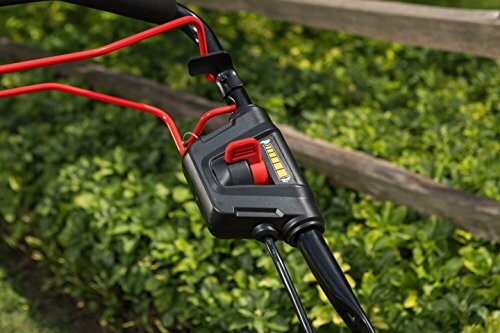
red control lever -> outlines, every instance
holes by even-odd
[[[262,157],[259,142],[254,138],[246,138],[240,140],[234,141],[228,144],[226,148],[224,158],[225,162],[229,164],[241,161],[248,161],[251,170],[255,185],[265,185],[269,184],[269,179],[268,172]]]

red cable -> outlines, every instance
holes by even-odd
[[[75,61],[87,59],[101,56],[149,38],[169,30],[188,24],[193,24],[196,28],[198,40],[200,55],[208,55],[205,31],[202,22],[197,17],[191,16],[187,16],[175,20],[155,27],[104,46],[93,49],[61,55],[42,58],[40,59],[24,61],[0,66],[0,74],[22,71],[35,68],[52,65]],[[213,81],[213,77],[206,76],[209,80]]]
[[[55,90],[84,97],[112,104],[133,109],[152,114],[161,119],[167,126],[174,140],[176,146],[180,154],[184,155],[187,148],[194,142],[194,138],[200,135],[203,128],[207,121],[212,118],[221,114],[233,112],[237,109],[235,105],[226,106],[213,109],[203,114],[193,132],[193,136],[188,139],[185,146],[173,120],[169,115],[160,109],[152,106],[124,99],[103,94],[63,84],[55,83],[44,83],[34,85],[3,90],[0,91],[0,98],[4,98],[23,94],[49,90]]]
[[[181,155],[184,155],[186,148],[190,146],[201,133],[208,120],[221,114],[233,112],[237,109],[235,105],[217,108],[209,111],[202,115],[191,136],[184,144],[176,126],[174,122],[170,116],[162,110],[152,106],[91,91],[67,85],[55,83],[43,83],[24,87],[8,89],[0,91],[0,98],[41,91],[50,90],[56,90],[125,107],[127,107],[152,114],[160,118],[167,126]],[[139,42],[164,32],[184,25],[191,24],[195,26],[198,39],[199,51],[202,56],[208,54],[205,31],[201,20],[193,16],[187,16],[158,26],[101,47],[89,50],[25,61],[0,66],[0,74],[4,74],[18,71],[82,60],[96,57],[107,54],[125,47]],[[213,75],[205,75],[209,81],[214,81]]]
[[[236,111],[236,105],[233,104],[228,106],[216,108],[206,112],[201,116],[195,128],[192,133],[191,137],[185,141],[186,146],[189,147],[201,134],[206,123],[212,118],[223,114],[230,113]]]

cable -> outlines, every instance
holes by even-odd
[[[133,35],[109,44],[93,49],[61,55],[47,57],[39,59],[24,61],[0,66],[0,74],[4,74],[9,73],[47,66],[82,60],[96,57],[110,53],[175,28],[192,25],[197,36],[200,55],[208,55],[206,36],[203,23],[197,16],[186,16]],[[150,113],[160,118],[167,125],[179,152],[182,156],[188,148],[201,133],[208,120],[216,116],[227,113],[233,113],[236,109],[236,105],[231,105],[214,109],[204,113],[193,131],[193,135],[184,143],[173,120],[168,114],[161,110],[152,106],[91,91],[67,85],[55,83],[43,83],[24,87],[8,89],[0,91],[0,98],[47,90],[55,90],[101,101]],[[214,81],[213,77],[205,76],[210,81]]]
[[[139,33],[100,47],[94,49],[38,59],[19,62],[0,66],[0,74],[4,74],[18,71],[22,71],[35,68],[81,60],[92,58],[104,55],[139,42],[169,30],[190,24],[195,25],[198,38],[200,55],[208,55],[205,32],[202,23],[197,17],[191,16],[186,16]]]
[[[195,128],[192,132],[190,137],[185,141],[185,145],[188,147],[200,136],[205,126],[209,119],[213,118],[220,115],[236,111],[236,104],[231,105],[226,107],[221,107],[208,111],[201,116]]]
[[[307,333],[312,333],[313,331],[302,304],[296,290],[285,266],[281,258],[278,250],[275,244],[274,239],[270,237],[266,237],[264,240],[269,253],[271,256],[280,276],[280,277],[291,300],[298,318],[301,324],[303,330]]]
[[[203,114],[198,123],[193,131],[193,135],[184,145],[181,137],[173,119],[167,113],[160,109],[149,105],[107,95],[92,91],[58,83],[42,83],[23,87],[0,90],[0,98],[12,97],[12,96],[49,90],[55,90],[112,104],[133,109],[152,114],[161,119],[168,128],[174,140],[174,142],[180,154],[183,155],[188,147],[194,142],[194,138],[200,135],[204,126],[209,119],[222,114],[234,112],[236,109],[236,105],[225,106],[213,109]]]

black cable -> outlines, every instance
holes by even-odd
[[[359,304],[342,271],[332,254],[321,233],[315,229],[310,229],[301,233],[298,237],[297,245],[304,257],[314,275],[328,298],[346,324],[353,333],[373,333],[375,332],[368,318]]]
[[[313,331],[302,304],[296,290],[285,266],[281,258],[273,238],[269,237],[265,237],[264,241],[269,252],[277,269],[281,279],[290,298],[294,307],[296,313],[303,329],[307,333],[312,333]]]

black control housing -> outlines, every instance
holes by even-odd
[[[196,140],[189,148],[183,158],[183,170],[210,232],[216,237],[226,239],[254,239],[253,231],[255,227],[262,224],[272,225],[280,232],[280,236],[291,245],[295,245],[297,236],[302,231],[313,228],[323,232],[323,220],[315,204],[315,200],[282,135],[264,110],[254,104],[239,109],[234,113],[229,123],[213,132]],[[245,138],[254,138],[261,143],[261,151],[269,173],[270,185],[223,185],[216,175],[228,143]]]

